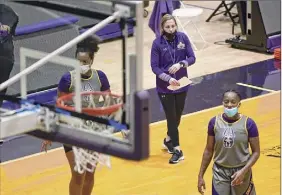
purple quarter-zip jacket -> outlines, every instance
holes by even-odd
[[[174,91],[167,89],[169,85],[169,79],[172,77],[178,80],[185,76],[188,77],[187,71],[186,67],[187,67],[195,63],[196,58],[188,38],[183,32],[177,32],[173,41],[169,41],[164,38],[164,36],[158,36],[153,42],[151,52],[151,66],[152,70],[156,76],[156,88],[157,92],[162,93],[178,93],[183,92],[188,90],[189,86],[184,87]],[[180,69],[174,74],[170,74],[168,70],[172,65],[180,62],[185,62],[185,67]]]

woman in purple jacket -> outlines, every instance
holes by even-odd
[[[184,108],[187,90],[188,90],[189,86],[185,86],[176,90],[169,90],[167,86],[180,86],[179,80],[184,77],[188,77],[187,71],[187,67],[195,63],[195,59],[196,59],[189,40],[186,34],[177,31],[177,24],[175,18],[168,14],[167,14],[162,17],[161,24],[161,36],[158,36],[153,42],[151,52],[151,66],[152,70],[156,76],[156,87],[158,94],[166,115],[167,123],[167,135],[164,141],[163,145],[172,156],[169,161],[169,163],[174,164],[184,159],[183,153],[180,148],[178,127],[180,123],[182,112]]]

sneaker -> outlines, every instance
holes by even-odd
[[[181,151],[175,150],[172,156],[169,161],[170,164],[175,164],[182,160],[184,160],[183,152]]]
[[[163,146],[168,152],[168,153],[173,154],[174,150],[171,140],[167,142],[166,139],[164,139]]]

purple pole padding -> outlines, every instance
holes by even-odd
[[[121,28],[120,27],[119,23],[110,23],[103,28],[96,32],[95,34],[100,37],[103,41],[106,40],[119,37],[122,36]],[[128,34],[131,35],[134,33],[134,27],[133,25],[129,23],[128,26]],[[89,29],[80,29],[79,32],[81,34]],[[129,22],[133,21],[133,19],[129,19]]]
[[[103,41],[114,38],[120,37],[122,36],[122,32],[120,31],[119,31],[112,33],[108,34],[104,34],[98,31],[99,32],[95,33],[98,37],[99,35],[99,38]],[[133,28],[129,28],[131,29],[128,29],[128,34],[131,35],[134,33],[134,29]],[[80,30],[80,34],[86,31],[88,29],[82,29],[84,30]]]
[[[26,133],[32,136],[42,139],[54,141],[62,143],[69,145],[74,145],[82,148],[86,148],[92,150],[102,153],[130,160],[141,160],[149,158],[149,118],[150,114],[149,97],[149,93],[146,91],[142,91],[135,94],[135,122],[134,126],[129,128],[134,128],[134,140],[133,144],[120,143],[119,141],[115,141],[114,139],[110,142],[106,139],[102,139],[98,136],[87,132],[83,133],[74,129],[69,127],[65,128],[56,129],[55,132],[49,133],[38,130],[32,132]]]
[[[138,160],[147,159],[149,156],[150,145],[149,144],[150,139],[149,128],[151,112],[150,107],[151,109],[150,102],[150,96],[148,91],[140,91],[142,92],[137,92],[135,95],[135,103],[134,101],[135,107],[135,115],[134,136],[134,152],[132,152],[132,159]]]
[[[281,47],[281,34],[277,34],[279,35],[276,35],[268,37],[267,42],[267,48],[270,52],[274,52],[274,49]]]
[[[77,17],[69,15],[63,17],[49,20],[40,22],[40,23],[29,25],[24,26],[16,28],[16,30],[15,35],[18,36],[29,34],[37,32],[54,28],[58,27],[72,24],[76,23],[79,19]]]

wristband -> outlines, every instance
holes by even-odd
[[[185,67],[185,63],[183,62],[179,62],[181,68],[184,68]]]

